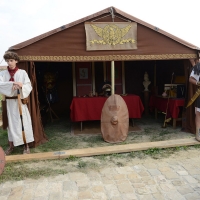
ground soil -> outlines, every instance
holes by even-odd
[[[192,147],[187,148],[189,149],[184,149],[174,150],[172,149],[162,150],[159,152],[148,155],[146,153],[142,152],[134,152],[130,153],[116,154],[105,156],[106,155],[99,156],[87,157],[58,160],[32,162],[22,164],[27,168],[31,170],[32,169],[38,169],[45,170],[51,169],[63,172],[63,173],[76,172],[80,171],[85,172],[87,172],[93,170],[95,171],[100,169],[112,167],[117,166],[119,167],[128,166],[138,165],[146,163],[154,163],[158,158],[160,162],[168,160],[168,161],[175,158],[177,162],[181,160],[186,160],[189,158],[197,157],[199,153],[199,149],[196,149]],[[15,167],[21,167],[21,165],[17,164],[16,163]]]
[[[195,147],[181,147],[159,150],[154,148],[144,151],[124,153],[120,154],[102,155],[98,156],[77,158],[72,156],[66,159],[54,160],[49,160],[29,162],[8,163],[7,167],[10,171],[5,173],[5,180],[15,180],[19,178],[17,171],[19,171],[20,175],[22,168],[24,173],[32,176],[28,178],[36,178],[44,176],[53,176],[70,172],[98,170],[106,167],[138,165],[144,163],[152,163],[158,159],[161,161],[167,159],[176,158],[176,160],[190,158],[199,154],[199,145]],[[181,124],[177,124],[177,129],[173,128],[171,123],[168,123],[167,128],[162,128],[163,122],[163,116],[155,120],[154,116],[148,116],[141,119],[135,120],[135,125],[138,128],[134,131],[129,131],[129,133],[126,140],[119,144],[129,144],[158,141],[180,139],[195,137],[194,134],[181,131]],[[100,133],[94,134],[88,134],[74,135],[70,129],[66,130],[68,126],[65,119],[54,123],[48,123],[45,127],[45,132],[50,139],[47,145],[51,146],[55,150],[45,149],[48,151],[55,151],[56,147],[58,151],[61,144],[55,147],[53,142],[58,138],[61,143],[62,141],[64,146],[60,147],[64,150],[71,149],[105,146],[114,145],[106,142],[102,139],[102,135]],[[41,152],[42,147],[44,152],[44,148],[42,145],[37,148],[31,149],[32,153]],[[9,173],[16,174],[16,177],[11,177]],[[66,149],[64,148],[66,144],[68,145]]]

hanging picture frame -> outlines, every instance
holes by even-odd
[[[79,79],[88,79],[88,68],[79,68]]]

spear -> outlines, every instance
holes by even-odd
[[[196,92],[193,96],[188,103],[186,107],[187,109],[191,104],[192,106],[192,104],[197,98],[200,94],[200,88],[198,88]]]
[[[26,139],[24,129],[23,123],[22,112],[21,102],[20,93],[19,89],[17,89],[18,99],[18,103],[20,116],[21,120],[22,130],[22,136],[24,143],[25,145],[26,143]]]
[[[166,123],[170,121],[172,119],[170,118],[167,119],[167,114],[169,102],[170,94],[169,92],[167,103],[166,109],[166,113],[164,113],[165,115],[164,123],[162,127],[162,128],[166,128]],[[170,83],[172,87],[172,84],[174,72],[173,71],[171,78],[171,83]]]

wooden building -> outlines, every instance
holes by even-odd
[[[87,95],[91,91],[96,92],[100,92],[103,81],[109,79],[111,73],[110,69],[111,63],[114,60],[116,72],[120,75],[118,79],[116,77],[115,88],[117,94],[123,93],[139,95],[144,103],[143,96],[144,87],[142,83],[144,79],[144,73],[147,72],[151,81],[149,88],[152,93],[162,94],[163,90],[165,84],[171,82],[172,72],[176,76],[184,76],[186,81],[186,86],[191,67],[189,60],[198,58],[199,48],[139,19],[128,14],[114,7],[110,7],[81,19],[65,25],[43,34],[13,46],[8,49],[17,52],[21,60],[18,67],[26,69],[31,78],[34,89],[30,97],[30,109],[33,120],[33,127],[36,140],[35,145],[38,145],[46,140],[41,121],[39,101],[41,105],[44,100],[44,77],[45,73],[50,72],[55,75],[56,93],[56,99],[52,106],[52,108],[58,116],[64,114],[70,116],[70,107],[73,97]],[[136,47],[131,49],[88,50],[86,38],[86,23],[101,23],[105,24],[110,22],[114,24],[119,23],[134,23],[136,27],[135,41]],[[184,126],[186,131],[194,132],[194,122],[189,118],[195,114],[191,107],[186,111],[187,115],[187,119]],[[84,68],[88,69],[86,77],[92,77],[87,80],[83,78],[79,80],[80,76],[79,71]],[[194,88],[187,87],[186,97],[190,97]]]

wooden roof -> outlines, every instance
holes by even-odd
[[[145,59],[144,55],[148,59],[177,59],[193,58],[197,57],[197,53],[200,49],[200,48],[173,35],[165,31],[143,21],[114,7],[109,7],[105,9],[93,14],[50,31],[13,46],[8,49],[10,50],[14,50],[21,56],[21,60],[39,60],[44,61],[48,60],[53,61],[83,61],[112,60],[130,60]],[[117,51],[113,52],[109,51],[87,52],[85,48],[85,43],[84,22],[95,21],[112,21],[111,10],[114,10],[115,21],[127,21],[136,22],[138,25],[138,50],[132,51]],[[157,39],[159,44],[152,42],[152,40],[156,41]],[[137,57],[142,55],[142,57]],[[76,40],[73,38],[76,37]],[[176,56],[172,55],[176,54]],[[91,55],[93,58],[91,59]]]

